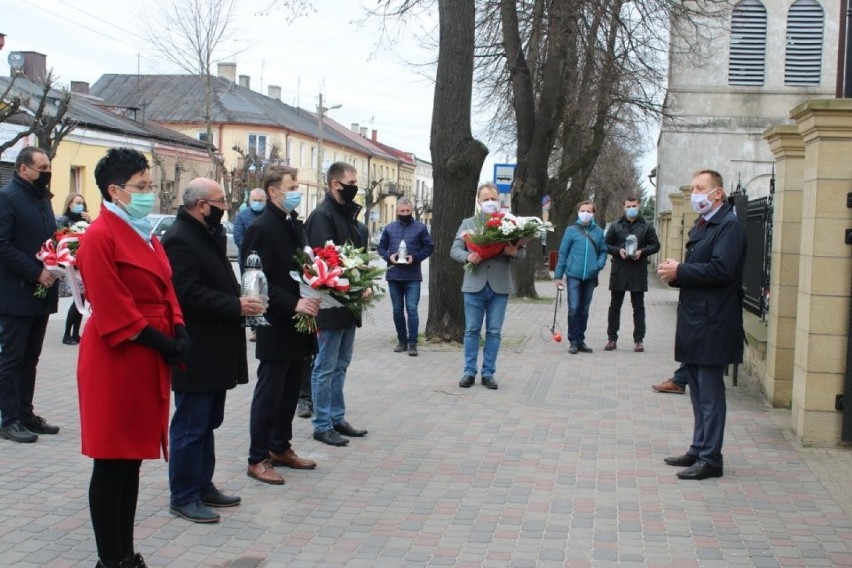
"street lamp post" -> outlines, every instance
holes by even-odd
[[[323,186],[322,182],[323,146],[323,124],[326,111],[341,108],[342,105],[339,104],[328,107],[323,106],[323,96],[320,92],[317,109],[318,123],[317,167],[317,176],[316,203],[318,206],[323,194],[322,188]]]

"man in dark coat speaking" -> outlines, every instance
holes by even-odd
[[[248,382],[245,329],[241,326],[241,316],[261,314],[265,309],[259,298],[240,298],[240,287],[225,251],[225,234],[221,221],[226,203],[224,190],[216,181],[196,177],[184,190],[183,205],[178,211],[176,220],[163,237],[162,243],[172,266],[174,287],[184,316],[191,343],[186,368],[176,368],[172,375],[172,387],[175,393],[175,410],[170,427],[170,447],[169,478],[171,493],[171,512],[190,521],[202,523],[217,522],[220,516],[208,507],[230,507],[240,504],[240,497],[222,494],[212,482],[215,464],[214,430],[222,424],[227,390]]]
[[[722,450],[726,413],[725,387],[722,374],[726,364],[743,362],[743,329],[741,284],[746,250],[745,229],[737,218],[731,205],[727,204],[721,175],[717,171],[701,170],[693,176],[691,202],[699,217],[690,232],[683,263],[668,258],[658,266],[658,276],[671,285],[680,288],[675,342],[675,360],[686,364],[690,393],[694,416],[694,430],[692,444],[684,455],[666,458],[666,464],[688,468],[677,473],[678,478],[699,480],[724,475]]]
[[[659,251],[660,245],[654,227],[643,219],[639,211],[639,199],[632,195],[624,200],[624,216],[610,225],[606,235],[607,252],[612,256],[610,281],[611,301],[608,312],[607,343],[604,350],[609,351],[615,350],[620,324],[620,314],[626,291],[630,292],[634,323],[633,334],[635,352],[644,352],[643,342],[646,330],[645,321],[644,294],[648,290],[647,277],[647,258]]]

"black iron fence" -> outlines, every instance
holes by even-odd
[[[748,202],[748,209],[746,227],[747,245],[746,258],[743,276],[744,297],[743,302],[744,309],[758,316],[763,320],[767,315],[769,303],[770,259],[772,231],[772,197],[774,182],[773,177],[770,190],[770,197],[756,199]]]

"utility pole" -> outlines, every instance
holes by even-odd
[[[318,126],[317,164],[316,206],[319,204],[323,196],[323,185],[322,181],[323,173],[323,130],[324,116],[326,111],[341,108],[342,105],[339,104],[328,107],[323,106],[323,95],[321,91],[319,95],[317,108]]]

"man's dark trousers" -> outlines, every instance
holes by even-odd
[[[213,488],[212,479],[215,467],[214,430],[223,423],[226,395],[226,391],[212,391],[210,392],[175,392],[175,410],[169,430],[171,455],[169,463],[169,477],[171,497],[171,504],[179,506],[201,501],[202,495]]]
[[[17,420],[25,421],[33,416],[33,401],[37,366],[42,348],[48,322],[49,314],[35,316],[0,315],[0,416],[4,427]]]
[[[631,302],[633,309],[633,321],[634,327],[633,336],[634,342],[643,342],[646,330],[645,321],[644,292],[640,291],[630,291]],[[617,290],[611,290],[611,301],[608,312],[608,326],[607,331],[608,339],[614,341],[618,340],[618,334],[620,327],[620,322],[621,310],[626,292]]]
[[[725,386],[723,378],[724,365],[718,365],[708,366],[687,364],[688,380],[689,391],[694,413],[694,430],[692,443],[687,453],[696,456],[714,467],[723,467],[723,459],[721,450],[723,443],[726,415],[726,409]]]
[[[303,375],[304,359],[288,359],[275,361],[261,361],[258,367],[258,379],[253,396],[251,408],[249,464],[255,464],[269,458],[268,452],[283,453],[291,447],[292,431],[292,423],[298,400]]]

